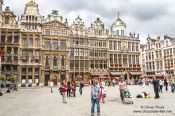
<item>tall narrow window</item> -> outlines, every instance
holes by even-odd
[[[9,16],[5,17],[5,24],[9,24],[9,17],[7,17]]]
[[[45,58],[45,68],[48,69],[50,68],[50,62],[49,64],[50,60],[49,56],[46,55]]]
[[[121,30],[121,35],[124,36],[124,30]]]
[[[119,35],[119,30],[117,30],[117,35]]]
[[[65,65],[65,57],[63,55],[61,58],[61,66],[64,67]]]
[[[36,38],[35,41],[35,46],[38,46],[39,48],[40,44],[40,43],[38,38]]]
[[[57,63],[57,58],[58,57],[54,56],[53,61],[53,65],[56,66],[57,66],[58,62]]]

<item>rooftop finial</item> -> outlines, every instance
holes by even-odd
[[[120,17],[120,13],[118,11],[118,19]]]

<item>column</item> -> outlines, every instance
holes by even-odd
[[[35,81],[35,66],[32,66],[32,84],[36,84],[34,83]]]
[[[112,64],[115,64],[117,61],[114,60],[114,53],[112,53]]]
[[[124,64],[123,59],[123,54],[121,54],[121,60],[122,64]],[[123,65],[122,66],[123,68]]]
[[[12,60],[11,58],[13,64],[14,62],[14,47],[11,47],[11,56]]]
[[[116,41],[116,50],[118,50],[118,41]]]
[[[111,45],[113,46],[111,47],[113,51],[114,50],[114,46],[112,45],[114,45],[113,40]]]
[[[127,65],[129,68],[129,55],[125,55],[127,56]]]
[[[137,64],[137,59],[136,61],[137,58],[135,54],[134,57],[135,55],[135,64]]]
[[[132,57],[134,56],[130,55],[131,57],[129,58],[131,58],[130,62],[131,60],[130,64],[133,64],[133,58]]]
[[[133,42],[131,42],[131,51],[134,51],[132,50],[133,46]]]
[[[27,72],[26,73],[26,82],[28,86],[28,67],[29,66],[25,67]]]
[[[41,66],[39,69],[40,73],[39,71],[39,83],[42,87],[44,84],[44,80],[45,74],[44,76],[44,71],[41,70]]]
[[[19,86],[21,86],[21,68],[19,64],[17,69],[19,73],[18,74],[18,79],[20,79],[16,82],[19,82]]]

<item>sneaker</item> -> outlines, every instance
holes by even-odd
[[[94,114],[91,114],[91,116],[94,116]]]

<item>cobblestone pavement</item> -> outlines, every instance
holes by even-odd
[[[62,100],[62,99],[59,92],[58,93],[58,88],[54,88],[54,91],[51,95],[50,90],[50,88],[44,87],[45,88],[27,89],[21,89],[18,91],[11,94],[5,94],[4,96],[0,97],[0,116],[90,116],[90,108],[91,104],[90,99],[90,87],[85,87],[83,90],[83,94],[81,97],[77,91],[77,96],[76,98],[72,98],[72,97],[67,99],[68,103],[63,105]],[[118,86],[114,87],[107,87],[107,92],[106,103],[102,104],[101,102],[101,116],[175,116],[175,93],[171,93],[170,91],[163,91],[165,92],[160,94],[161,99],[154,99],[154,97],[153,90],[151,86],[143,88],[139,86],[129,86],[130,91],[133,97],[134,104],[129,104],[127,105],[122,103],[119,96],[119,91]],[[137,93],[144,91],[151,93],[151,98],[149,99],[140,99],[136,98]],[[158,111],[160,112],[158,113],[153,113],[153,111]],[[151,112],[149,113],[144,113],[146,112]],[[160,110],[161,110],[163,111],[161,113]],[[143,113],[138,113],[141,112]]]

